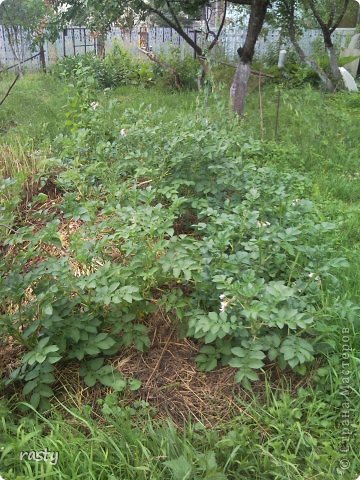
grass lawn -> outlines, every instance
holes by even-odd
[[[308,87],[281,90],[278,136],[275,140],[277,86],[264,84],[260,93],[254,79],[243,120],[235,119],[228,109],[227,88],[217,86],[212,95],[165,91],[159,87],[124,86],[107,92],[82,91],[82,96],[53,77],[28,74],[20,80],[0,110],[0,170],[2,174],[0,224],[0,294],[5,296],[0,312],[0,472],[4,480],[37,479],[234,479],[354,479],[360,474],[359,435],[360,416],[358,358],[359,344],[360,250],[359,95],[342,92],[330,96]],[[282,281],[289,288],[303,288],[304,297],[294,295],[292,308],[306,313],[302,298],[308,302],[316,324],[296,326],[299,337],[305,333],[315,346],[315,361],[281,369],[269,359],[250,390],[245,383],[235,384],[234,370],[226,361],[229,345],[200,334],[197,325],[205,321],[204,312],[218,311],[219,294],[226,291],[225,274],[237,275],[247,268],[247,254],[256,276],[246,284],[250,290],[260,279]],[[50,365],[37,397],[44,409],[33,407],[38,385],[25,390],[37,374],[8,384],[6,377],[21,365],[20,357],[35,350],[33,365]],[[102,383],[90,361],[78,367],[84,356],[103,354],[110,360],[99,366],[109,383]],[[195,358],[204,341],[217,357],[203,356],[203,372],[197,370]],[[348,259],[348,267],[322,266],[329,255]],[[222,308],[234,308],[236,293],[229,282]],[[48,462],[36,461],[20,452],[49,451]],[[246,304],[247,311],[266,300],[260,281],[255,303]],[[38,350],[43,327],[53,350]],[[124,341],[119,351],[114,350],[110,332]],[[96,333],[97,343],[81,348],[81,341]],[[0,98],[11,80],[11,76],[0,79]],[[319,222],[336,224],[318,236]],[[311,213],[306,200],[301,214],[296,209],[303,198],[313,201]],[[246,359],[254,353],[251,347],[239,367],[239,372],[246,371]],[[262,333],[255,314],[248,321]],[[124,282],[114,280],[119,264]],[[126,301],[114,296],[120,287]],[[302,232],[290,238],[292,226]],[[62,356],[61,366],[55,362],[58,351]],[[120,319],[125,319],[121,331],[116,330]],[[205,368],[214,360],[218,369]],[[89,323],[96,327],[84,334]],[[242,292],[242,308],[248,297]],[[90,100],[99,104],[89,109]],[[282,241],[289,247],[282,253]],[[255,353],[253,366],[260,361]]]

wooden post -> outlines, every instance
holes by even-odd
[[[66,57],[66,42],[65,38],[67,34],[67,29],[64,29],[63,32],[63,56]]]
[[[75,30],[76,29],[72,28],[72,35],[73,49],[74,57],[76,54],[75,39]]]
[[[46,73],[46,64],[45,53],[43,40],[41,40],[40,44],[39,57],[42,70]]]

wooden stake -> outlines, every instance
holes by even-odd
[[[275,140],[278,140],[278,135],[279,117],[280,105],[281,91],[279,86],[277,97],[277,107],[276,112],[275,129]]]
[[[261,80],[261,70],[260,72],[258,84],[259,86],[259,100],[260,118],[260,132],[261,140],[265,139],[264,138],[264,130],[263,111],[262,99]]]

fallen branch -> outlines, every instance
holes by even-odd
[[[256,75],[261,77],[265,77],[274,79],[276,77],[273,75],[269,74],[259,71],[252,69],[251,70],[251,74]]]
[[[12,89],[15,85],[20,76],[20,74],[17,74],[17,75],[13,82],[10,86],[8,90],[3,98],[0,103],[0,107],[1,106],[9,95]]]
[[[32,60],[40,55],[40,52],[28,58],[14,65],[7,67],[0,71],[0,73],[2,73],[11,69],[18,67],[18,66],[23,64],[27,62]]]
[[[262,72],[252,69],[251,70],[251,74],[260,76],[270,78],[276,78],[273,75]],[[231,67],[235,69],[237,68],[237,66],[233,64],[227,62],[223,62],[223,61],[219,63],[230,67]]]
[[[167,69],[168,70],[174,75],[175,85],[178,90],[180,90],[182,86],[182,83],[179,74],[176,70],[175,68],[159,59],[154,53],[138,47],[139,50],[143,53],[152,61],[156,63],[163,68]]]

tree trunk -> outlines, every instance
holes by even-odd
[[[240,60],[235,73],[230,91],[230,98],[234,111],[239,115],[243,114],[248,83],[251,71],[251,64],[254,54],[256,42],[259,36],[264,22],[267,9],[269,5],[268,0],[254,0],[252,4],[245,42],[243,48],[238,49]]]
[[[100,32],[96,38],[96,52],[97,56],[103,59],[104,57],[105,59],[105,46],[106,34]]]
[[[326,47],[327,52],[329,59],[330,66],[331,72],[333,78],[336,83],[342,81],[342,77],[339,68],[336,53],[333,45],[331,41],[331,45],[327,44]]]
[[[23,74],[22,59],[20,55],[19,50],[17,47],[19,43],[18,36],[18,30],[16,26],[12,27],[5,26],[5,28],[9,45],[14,58],[17,63],[17,65],[15,70],[21,77]]]
[[[349,4],[350,0],[342,0],[340,10],[338,13],[336,7],[340,3],[335,1],[331,7],[330,5],[329,18],[327,22],[317,8],[317,2],[314,0],[309,0],[309,6],[321,29],[325,46],[329,59],[332,78],[335,83],[342,83],[342,76],[339,69],[336,55],[331,36],[339,25],[345,14]]]
[[[39,53],[40,63],[43,71],[46,73],[46,64],[45,55],[44,44],[42,40],[39,46]]]
[[[198,58],[199,61],[201,65],[201,71],[198,77],[198,90],[202,90],[204,88],[209,71],[209,65],[207,60],[205,59],[207,58]]]
[[[335,91],[335,87],[332,81],[318,64],[315,60],[310,57],[306,56],[299,43],[297,42],[294,30],[290,27],[289,32],[289,37],[292,44],[296,52],[302,61],[312,69],[319,77],[326,91],[331,92]]]
[[[230,92],[230,97],[232,105],[234,110],[238,115],[242,115],[245,105],[245,101],[248,83],[251,71],[251,67],[250,63],[246,63],[240,60],[235,73],[231,87]]]

